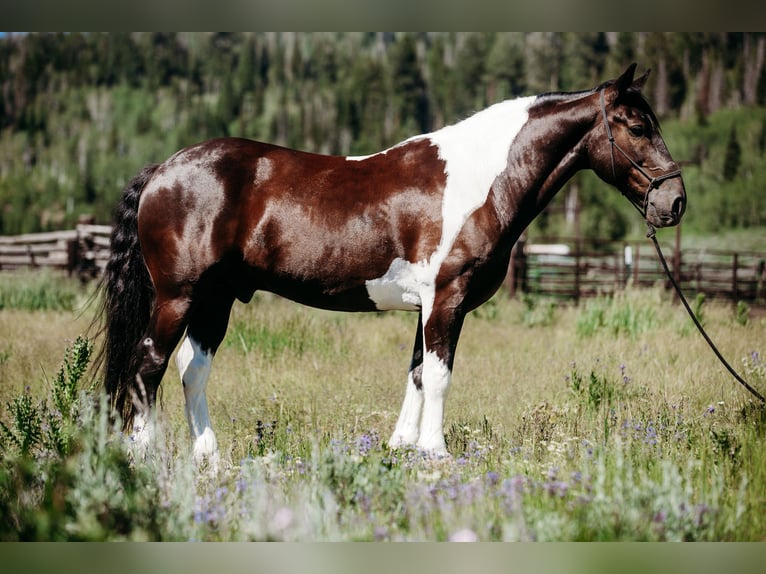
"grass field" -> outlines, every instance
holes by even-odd
[[[761,541],[766,539],[766,457],[763,450],[766,414],[719,364],[680,307],[662,290],[628,291],[613,298],[594,299],[574,307],[531,298],[508,299],[501,294],[468,317],[459,345],[445,423],[450,459],[433,460],[414,450],[390,451],[385,444],[398,417],[417,319],[415,313],[339,314],[305,308],[267,294],[257,294],[252,304],[235,306],[226,340],[216,357],[207,397],[223,460],[218,472],[192,465],[178,374],[172,366],[164,380],[158,442],[145,457],[111,427],[97,408],[99,397],[84,372],[93,342],[82,339],[92,316],[81,308],[88,294],[56,278],[14,280],[0,276],[0,362],[0,517],[0,538],[6,540],[578,540],[710,540]],[[698,300],[698,314],[726,357],[763,394],[766,390],[766,317],[757,310]],[[54,283],[31,306],[20,292],[40,290],[40,282]]]

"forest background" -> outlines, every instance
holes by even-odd
[[[766,33],[454,33],[172,33],[94,33],[4,34],[0,39],[0,235],[69,228],[83,215],[93,216],[98,223],[108,223],[124,184],[146,163],[161,161],[180,148],[213,136],[242,136],[321,153],[350,155],[374,153],[412,135],[438,129],[500,100],[528,94],[588,89],[618,75],[633,61],[652,72],[644,93],[663,122],[663,134],[673,156],[682,164],[690,202],[684,232],[702,235],[744,229],[751,236],[762,237],[766,219]],[[582,236],[621,239],[643,232],[629,204],[590,173],[581,173],[570,182],[533,226],[537,234],[572,234],[573,220],[567,206],[581,205],[576,224]]]

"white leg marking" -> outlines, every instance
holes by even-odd
[[[389,442],[389,446],[396,448],[407,445],[415,445],[419,436],[419,428],[424,397],[422,389],[418,390],[415,385],[412,372],[409,372],[403,405],[394,431]]]
[[[194,444],[193,451],[194,458],[199,461],[207,459],[214,463],[217,462],[218,450],[216,438],[211,426],[205,392],[212,365],[212,353],[204,351],[197,342],[187,336],[184,340],[177,355],[177,364],[182,380],[185,398],[185,407],[187,419]]]
[[[434,353],[429,351],[424,354],[422,378],[423,388],[423,410],[420,428],[419,438],[417,443],[420,448],[438,456],[447,456],[447,452],[443,431],[444,406],[448,392],[451,378],[450,368]]]
[[[141,459],[145,457],[149,450],[150,445],[155,436],[155,430],[150,413],[137,412],[134,416],[133,423],[132,432],[130,436],[130,441],[134,454]]]

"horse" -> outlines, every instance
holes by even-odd
[[[257,290],[268,291],[307,306],[344,312],[413,311],[419,315],[401,411],[388,444],[393,449],[408,445],[435,456],[448,456],[443,429],[445,407],[457,344],[466,314],[490,299],[505,279],[513,244],[574,173],[587,168],[621,192],[653,227],[678,225],[687,204],[682,175],[661,137],[659,122],[642,93],[649,71],[635,79],[635,62],[620,76],[587,91],[546,93],[499,102],[454,124],[403,141],[381,152],[359,157],[314,154],[242,138],[217,138],[184,148],[160,164],[146,166],[126,186],[115,212],[110,257],[102,278],[103,302],[98,316],[104,332],[102,355],[103,384],[113,416],[121,418],[124,432],[145,425],[156,407],[157,392],[175,347],[181,342],[176,358],[185,397],[185,409],[195,458],[217,457],[218,445],[208,412],[206,388],[214,356],[225,335],[233,302],[249,302]]]

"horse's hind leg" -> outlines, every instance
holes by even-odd
[[[217,460],[217,441],[210,421],[206,393],[207,382],[211,371],[213,357],[226,332],[230,312],[234,298],[227,295],[218,295],[205,298],[195,308],[190,318],[187,334],[177,354],[176,359],[184,390],[186,415],[193,441],[193,453],[196,460],[200,462],[207,459],[214,465]]]
[[[132,399],[137,410],[133,426],[138,442],[146,443],[150,439],[152,432],[150,427],[152,411],[156,402],[157,391],[166,370],[170,355],[177,344],[185,327],[191,300],[181,292],[170,295],[158,290],[147,330],[138,347],[138,363],[136,393]]]

